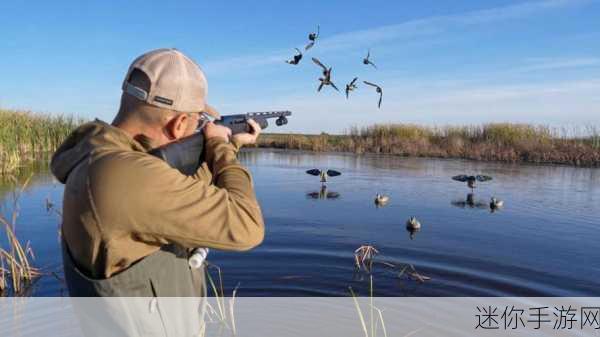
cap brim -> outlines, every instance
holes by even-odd
[[[214,108],[211,106],[207,104],[205,104],[204,112],[213,117],[216,119],[220,119],[220,115],[218,111]]]

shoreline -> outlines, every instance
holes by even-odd
[[[485,162],[493,162],[519,164],[540,164],[595,168],[600,167],[600,128],[592,126],[585,127],[583,135],[580,129],[555,129],[540,125],[505,123],[489,123],[491,124],[436,127],[408,124],[379,124],[363,127],[352,127],[343,135],[331,135],[324,133],[317,135],[310,135],[295,133],[262,133],[256,145],[251,148],[265,148],[319,152],[385,155],[414,158],[458,159]],[[72,116],[41,114],[27,111],[0,109],[0,175],[10,174],[27,163],[41,159],[54,151],[75,128],[86,121]]]
[[[539,164],[594,168],[600,167],[600,136],[595,133],[587,137],[567,138],[545,127],[519,124],[509,124],[503,123],[470,127],[448,128],[434,128],[410,125],[377,125],[343,135],[314,135],[263,133],[255,147],[318,152],[387,155],[410,158],[457,159],[484,162],[493,162],[515,164]]]

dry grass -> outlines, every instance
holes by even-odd
[[[18,216],[18,199],[29,182],[28,178],[15,195],[14,194],[12,212],[10,219],[6,219],[4,215],[0,214],[0,227],[5,228],[7,247],[3,248],[0,244],[0,295],[12,290],[13,294],[18,295],[26,290],[28,285],[37,277],[41,275],[38,269],[32,266],[30,259],[35,257],[28,241],[24,247],[16,235],[16,224]]]
[[[332,151],[361,153],[378,153],[418,157],[457,158],[477,160],[511,162],[550,163],[594,167],[600,166],[600,130],[595,127],[587,127],[583,130],[575,129],[554,129],[549,127],[524,124],[495,123],[486,125],[430,127],[408,124],[375,125],[364,127],[352,127],[342,135],[263,134],[259,140],[258,147],[265,147],[314,151]]]
[[[70,116],[56,116],[44,114],[38,114],[27,111],[4,110],[0,108],[0,175],[4,175],[12,173],[25,163],[35,160],[48,158],[49,154],[57,148],[73,129],[84,121]]]
[[[212,290],[216,303],[217,309],[215,310],[213,306],[207,301],[207,317],[210,322],[216,321],[221,324],[221,327],[229,329],[233,333],[234,337],[237,333],[235,319],[235,301],[239,284],[233,290],[231,298],[229,298],[227,303],[225,302],[226,298],[221,269],[217,266],[206,261],[206,275]],[[211,269],[216,271],[218,276],[218,283],[217,285],[210,274]]]

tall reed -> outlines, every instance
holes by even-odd
[[[24,247],[16,234],[16,226],[19,210],[19,198],[28,184],[29,180],[28,178],[13,196],[12,213],[9,220],[0,212],[0,227],[3,227],[6,234],[7,247],[3,248],[0,244],[0,294],[6,293],[10,288],[15,295],[22,293],[33,280],[40,275],[39,270],[32,265],[30,258],[34,257],[33,252],[28,242]]]
[[[259,140],[258,147],[268,147],[317,151],[335,151],[360,153],[379,153],[408,156],[450,158],[512,162],[551,163],[596,167],[600,166],[600,130],[595,127],[588,127],[584,130],[564,128],[559,129],[538,125],[503,123],[493,123],[480,125],[430,127],[411,124],[379,124],[362,127],[351,127],[342,135],[333,135],[263,134]]]
[[[73,129],[83,122],[83,120],[71,116],[39,114],[26,111],[8,110],[0,109],[0,175],[5,175],[15,171],[26,162],[45,158],[58,147]]]

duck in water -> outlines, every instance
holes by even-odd
[[[370,60],[370,50],[369,48],[367,56],[363,59],[363,64],[367,65],[371,65],[376,69],[377,69],[376,65]]]
[[[383,92],[381,87],[380,86],[373,83],[366,81],[364,81],[362,82],[368,85],[372,86],[376,88],[376,91],[379,95],[378,108],[380,108],[381,107],[382,99]]]
[[[336,91],[340,91],[339,90],[331,80],[332,67],[327,68],[326,66],[322,64],[319,60],[313,57],[312,59],[315,64],[319,66],[323,69],[323,77],[319,78],[320,84],[317,91],[320,92],[324,85],[331,85]]]
[[[421,223],[413,216],[408,219],[406,223],[406,227],[407,231],[409,231],[411,240],[414,239],[416,232],[420,231],[421,227]]]
[[[381,207],[386,206],[389,201],[389,196],[383,195],[378,193],[377,195],[376,193],[375,201],[374,199],[375,204],[378,208]]]
[[[286,60],[285,62],[292,65],[298,65],[303,56],[302,52],[297,48],[294,49],[297,51],[297,54],[292,57],[294,58],[290,60]]]
[[[493,197],[492,197],[490,202],[490,206],[491,212],[498,210],[503,207],[504,203],[502,200],[498,200],[497,198]]]

